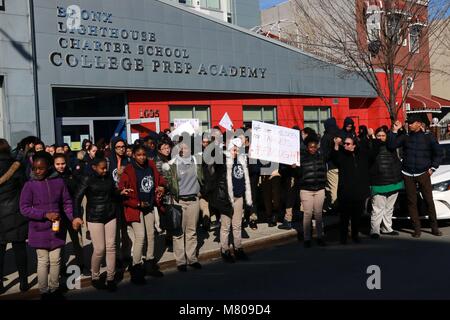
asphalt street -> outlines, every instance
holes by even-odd
[[[143,286],[136,286],[124,280],[120,283],[116,292],[112,293],[97,290],[92,287],[68,292],[66,296],[69,300],[88,299],[125,299],[170,300],[175,299],[202,300],[241,299],[245,300],[272,299],[276,300],[301,299],[450,299],[450,227],[446,223],[441,228],[444,234],[441,238],[430,235],[424,227],[421,239],[412,238],[409,230],[401,230],[400,236],[384,236],[379,240],[370,239],[367,235],[362,235],[362,244],[339,245],[337,237],[337,230],[332,230],[327,233],[328,246],[322,247],[313,244],[312,248],[305,249],[302,242],[293,239],[290,243],[263,248],[250,253],[250,261],[227,264],[218,259],[205,263],[202,270],[189,269],[188,273],[181,273],[175,270],[167,270],[164,277],[160,279],[148,278],[148,283]],[[368,290],[367,281],[373,272],[368,273],[368,266],[378,266],[380,271],[379,282],[381,289]]]

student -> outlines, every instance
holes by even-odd
[[[247,256],[243,250],[242,245],[242,231],[241,222],[242,224],[244,201],[250,208],[252,205],[252,201],[249,172],[247,166],[247,160],[245,154],[239,154],[240,147],[242,146],[242,141],[239,137],[230,141],[228,145],[228,152],[225,153],[226,160],[224,165],[214,165],[213,181],[216,187],[210,198],[210,205],[221,212],[221,224],[220,233],[221,253],[222,257],[225,262],[234,263],[234,258],[230,253],[229,242],[230,230],[232,230],[233,236],[233,244],[234,256],[239,260],[248,260]]]
[[[28,291],[29,287],[27,277],[27,252],[26,243],[28,228],[28,221],[20,212],[19,205],[20,193],[25,179],[23,170],[16,171],[0,185],[0,295],[4,292],[3,282],[5,255],[8,243],[12,243],[12,250],[14,253],[15,261],[19,276],[20,286],[20,292]],[[0,139],[0,176],[6,173],[15,161],[11,155],[11,148],[8,142],[4,139]]]
[[[144,272],[149,275],[155,277],[162,277],[163,273],[159,271],[154,257],[155,237],[155,216],[154,207],[164,191],[165,180],[159,173],[153,161],[148,159],[146,153],[146,147],[137,145],[133,149],[133,160],[124,170],[119,183],[119,189],[124,190],[124,189],[133,190],[125,198],[123,202],[125,209],[125,221],[130,224],[134,232],[133,255],[133,265],[130,269],[131,277],[131,281],[136,284],[145,284]],[[147,248],[144,263],[142,263],[143,250],[146,236],[147,236]]]
[[[55,171],[51,170],[51,164],[52,160],[49,154],[45,152],[38,152],[33,157],[32,172],[30,176],[30,181],[26,182],[21,193],[20,202],[21,213],[29,219],[29,225],[28,242],[29,246],[36,249],[38,262],[37,266],[38,284],[42,299],[55,298],[61,298],[62,296],[59,290],[59,281],[61,254],[61,248],[65,245],[66,231],[63,225],[58,224],[64,214],[75,225],[81,221],[73,219],[73,214],[72,200],[64,182]]]
[[[86,219],[89,224],[89,229],[92,242],[94,248],[91,260],[92,284],[96,289],[107,289],[114,292],[117,288],[114,279],[115,274],[116,254],[115,235],[116,237],[116,218],[115,207],[118,200],[119,194],[126,195],[130,190],[126,189],[121,192],[116,188],[114,180],[107,170],[107,161],[100,152],[93,160],[91,164],[93,174],[81,178],[79,186],[74,199],[75,205],[75,211],[77,216],[81,216],[81,202],[85,194],[87,199],[86,212]],[[100,265],[104,257],[106,251],[107,282],[106,284],[100,280]]]
[[[187,143],[183,141],[176,146],[179,152],[167,165],[162,168],[168,171],[165,175],[168,179],[168,187],[174,199],[176,204],[182,207],[182,234],[173,236],[173,251],[176,259],[177,269],[181,272],[187,272],[187,264],[193,268],[198,269],[203,268],[198,261],[196,254],[197,242],[197,225],[199,217],[199,196],[201,188],[203,184],[203,173],[202,166],[195,157],[191,155],[190,148]]]
[[[78,186],[78,181],[71,171],[67,164],[66,156],[62,153],[55,153],[53,157],[54,167],[60,178],[62,178],[68,189],[70,195],[73,200]],[[82,272],[84,269],[83,248],[81,240],[81,230],[76,230],[67,226],[71,225],[69,221],[63,217],[61,222],[66,225],[70,237],[72,242],[73,251],[75,255],[75,262],[79,267]],[[78,216],[75,211],[72,216],[82,219],[82,216]]]

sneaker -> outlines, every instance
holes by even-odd
[[[380,235],[376,233],[374,233],[370,235],[371,239],[376,239],[374,240],[379,239],[380,239]]]
[[[229,263],[234,263],[235,261],[234,257],[231,254],[229,250],[228,250],[224,252],[221,252],[222,260],[223,258],[224,262]]]
[[[207,232],[209,232],[211,227],[211,223],[210,218],[209,216],[204,216],[203,219],[202,224],[202,228]]]
[[[138,285],[142,285],[146,284],[145,275],[145,270],[142,264],[137,264],[131,267],[130,268],[131,282],[134,284]]]
[[[106,289],[110,292],[115,292],[117,289],[117,285],[115,281],[113,280],[108,280],[106,284]]]
[[[311,241],[309,240],[305,240],[304,243],[304,247],[306,248],[310,248],[311,246]]]
[[[249,223],[249,227],[253,230],[257,230],[258,228],[257,224],[255,220],[251,220]]]
[[[103,290],[107,288],[106,287],[105,282],[100,279],[92,279],[91,282],[92,286],[97,289],[99,290]]]
[[[246,261],[250,259],[248,257],[242,248],[236,249],[234,253],[237,260]]]
[[[285,220],[284,220],[282,224],[279,227],[278,225],[278,229],[289,230],[293,229],[292,228],[292,222]]]
[[[189,264],[189,266],[195,269],[202,269],[202,265],[198,262],[194,262],[196,263]]]
[[[326,246],[326,242],[321,238],[318,238],[317,240],[317,244],[322,247],[325,247]]]
[[[433,229],[431,233],[432,235],[437,236],[442,236],[442,232],[438,229]]]
[[[187,266],[185,265],[179,265],[178,267],[177,265],[177,270],[180,272],[187,272]]]
[[[356,237],[352,238],[353,243],[358,244],[359,244],[361,243],[361,239],[359,237]]]

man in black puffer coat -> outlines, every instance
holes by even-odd
[[[433,202],[431,181],[430,177],[439,166],[442,159],[442,152],[438,143],[432,134],[423,132],[422,127],[424,121],[420,116],[412,114],[407,120],[409,129],[409,133],[401,136],[397,136],[397,131],[402,127],[402,123],[398,121],[394,124],[393,129],[388,138],[388,148],[394,150],[401,147],[403,148],[402,172],[408,201],[408,211],[413,223],[414,230],[413,237],[418,238],[421,234],[421,226],[417,204],[416,183],[418,184],[421,193],[426,203],[427,209],[427,213],[431,221],[432,234],[438,237],[442,235],[438,227],[434,202]]]

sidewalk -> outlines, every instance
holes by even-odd
[[[28,280],[32,287],[27,293],[20,293],[19,289],[18,274],[15,270],[13,252],[9,244],[5,258],[5,272],[4,285],[7,290],[3,295],[0,295],[0,299],[35,299],[39,297],[39,292],[37,288],[36,261],[36,256],[33,249],[28,248],[29,266],[29,275]],[[277,227],[269,228],[266,223],[258,223],[258,230],[252,230],[248,227],[243,230],[243,245],[246,250],[253,251],[285,242],[297,238],[298,233],[296,229],[288,230],[282,230]],[[218,227],[214,227],[209,233],[199,230],[198,234],[199,246],[199,260],[202,261],[220,257],[219,238],[219,231]],[[161,271],[176,267],[173,252],[164,247],[164,235],[161,235],[157,241],[157,247],[155,251],[155,258],[159,260]],[[85,238],[86,230],[83,230],[84,252],[84,258],[86,265],[90,260],[92,249],[91,242]],[[338,223],[338,217],[324,215],[324,224],[325,228],[332,226]],[[81,285],[85,287],[90,285],[90,276],[82,276]],[[69,236],[66,247],[66,255],[71,254],[72,251]],[[66,257],[63,261],[72,261],[74,257],[72,254],[70,257]],[[128,272],[124,276],[124,280],[129,278]],[[129,233],[132,238],[132,231]]]

